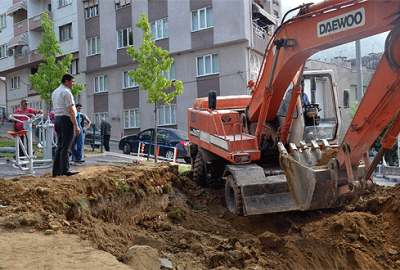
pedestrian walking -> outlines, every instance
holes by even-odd
[[[103,143],[105,150],[106,151],[110,151],[109,143],[110,139],[111,131],[112,129],[110,124],[103,118],[100,124],[101,135],[102,133],[103,137]]]
[[[53,177],[64,175],[70,176],[79,173],[78,171],[70,171],[70,165],[69,160],[71,153],[71,149],[74,137],[80,134],[80,129],[76,118],[77,114],[73,97],[71,90],[75,83],[74,77],[70,74],[65,74],[62,78],[61,85],[53,92],[52,97],[53,107],[56,115],[55,128],[56,134],[57,132],[58,144],[53,163]]]

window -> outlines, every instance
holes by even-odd
[[[168,18],[163,18],[165,19],[158,20],[151,23],[150,24],[150,31],[153,35],[153,40],[156,40],[169,37],[169,29]]]
[[[128,46],[132,46],[133,44],[132,28],[126,28],[128,29],[118,30],[118,41],[117,48],[123,48]]]
[[[11,77],[11,88],[12,90],[17,89],[21,88],[20,87],[20,77],[18,76],[13,76],[15,77]]]
[[[42,105],[41,101],[38,101],[34,102],[30,102],[29,107],[31,107],[31,108],[36,110],[40,110],[42,109]]]
[[[206,55],[199,57],[197,57],[197,76],[209,75],[210,74],[215,74],[219,72],[218,54],[209,54],[211,55]]]
[[[115,0],[115,8],[118,9],[128,6],[130,6],[130,2],[132,1],[128,0]]]
[[[0,16],[0,29],[5,28],[6,26],[6,15],[5,13],[1,15]]]
[[[125,113],[125,121],[124,128],[139,128],[140,126],[140,113],[139,109],[129,109],[131,110],[127,110],[123,113]]]
[[[209,8],[200,9],[192,12],[192,31],[195,31],[213,27],[213,14],[212,7],[207,7]]]
[[[136,82],[132,81],[132,77],[128,75],[128,72],[130,71],[124,71],[123,74],[123,88],[127,88],[136,87],[140,85]]]
[[[100,53],[100,37],[96,37],[88,39],[87,40],[87,56],[95,55]]]
[[[109,122],[108,115],[108,113],[97,113],[93,114],[94,123],[97,129],[98,128],[99,128],[101,121],[103,118],[108,122]]]
[[[93,17],[98,16],[98,4],[90,7],[86,7],[85,10],[85,19],[88,19]]]
[[[175,77],[175,64],[173,63],[170,68],[168,72],[161,71],[161,75],[162,73],[166,78],[168,80],[172,80],[173,82],[176,78]]]
[[[11,112],[13,113],[21,106],[19,105],[15,105],[11,106]]]
[[[163,105],[157,110],[158,116],[158,124],[159,126],[166,125],[173,125],[177,123],[176,106],[177,105],[171,105],[169,106]]]
[[[75,75],[79,73],[78,67],[79,61],[79,59],[75,59],[71,61],[71,65],[69,69],[70,74]]]
[[[98,76],[94,77],[94,93],[107,92],[108,90],[108,84],[107,75],[101,75],[103,76]]]
[[[3,44],[5,45],[0,45],[0,59],[7,57],[7,44]]]
[[[60,41],[64,41],[72,38],[71,28],[72,24],[66,24],[68,25],[61,26],[59,27],[60,37]]]
[[[72,0],[59,0],[59,7],[62,7],[72,3]]]

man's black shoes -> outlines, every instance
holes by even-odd
[[[75,175],[79,173],[79,171],[68,171],[67,173],[63,174],[53,174],[53,177],[55,177],[63,175],[70,176]]]
[[[71,176],[79,173],[79,171],[69,171],[64,175]]]

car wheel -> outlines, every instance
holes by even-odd
[[[170,150],[167,150],[165,153],[165,158],[170,160],[174,160],[174,151]]]
[[[192,163],[191,162],[191,158],[189,157],[184,157],[184,161],[188,164]]]
[[[208,186],[207,184],[206,177],[204,159],[203,161],[202,155],[200,151],[197,152],[199,153],[197,153],[194,165],[193,175],[193,179],[198,185],[202,187],[206,187]]]
[[[131,150],[131,147],[129,143],[125,143],[123,147],[123,153],[126,154],[130,154]]]

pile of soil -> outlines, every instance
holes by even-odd
[[[6,231],[30,231],[38,234],[63,232],[64,235],[73,234],[91,242],[97,248],[113,255],[120,261],[136,269],[132,263],[132,247],[142,245],[157,250],[159,258],[165,258],[172,262],[174,269],[360,269],[400,269],[400,218],[400,185],[389,187],[378,186],[374,191],[368,192],[355,204],[342,208],[303,212],[299,211],[244,217],[237,217],[225,208],[223,190],[205,189],[199,187],[188,177],[179,175],[177,166],[165,162],[154,165],[90,166],[82,168],[80,175],[52,178],[50,172],[38,177],[24,176],[7,180],[0,178],[0,204],[9,206],[0,211],[0,224]]]

